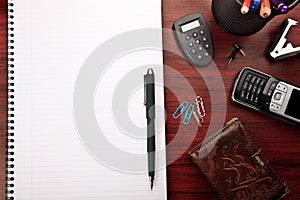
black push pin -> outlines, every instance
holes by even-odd
[[[231,61],[232,61],[236,58],[236,54],[239,52],[244,56],[246,55],[242,49],[243,47],[237,42],[236,42],[232,45],[234,45],[234,48],[231,54],[228,58],[228,62],[227,64],[231,63]]]
[[[239,52],[244,56],[246,56],[246,55],[242,49],[243,47],[237,42],[235,42],[234,45],[235,49]]]
[[[236,55],[239,50],[235,49],[234,49],[231,54],[228,58],[228,60],[227,64],[230,64],[232,60],[233,61],[235,59]]]

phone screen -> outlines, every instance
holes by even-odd
[[[289,100],[289,102],[287,106],[287,108],[285,112],[285,114],[295,118],[300,119],[300,91],[295,89],[292,92],[291,96]]]

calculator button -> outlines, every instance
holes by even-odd
[[[190,40],[191,38],[191,36],[187,35],[186,38],[186,40]]]
[[[189,47],[193,47],[195,45],[191,42],[187,45],[189,45]]]
[[[276,89],[281,90],[279,91],[287,92],[288,90],[287,86],[283,85],[285,84],[279,83],[278,84],[276,87]]]
[[[209,44],[205,44],[205,48],[207,49],[211,46]]]
[[[195,54],[196,52],[195,48],[194,50],[193,48],[191,51],[192,54]]]
[[[195,38],[199,37],[197,36],[199,35],[195,32],[191,35]]]
[[[199,46],[198,50],[201,51],[203,50],[202,46]]]
[[[199,55],[196,57],[200,60],[203,58],[201,57],[203,56]]]
[[[198,44],[200,44],[201,43],[199,39],[197,39],[196,42]]]
[[[207,40],[206,36],[205,38],[204,36],[202,39],[203,42],[206,42]]]
[[[281,106],[274,103],[271,103],[270,106],[270,110],[279,111],[281,107]]]
[[[199,31],[200,35],[204,35],[204,30],[201,30]]]

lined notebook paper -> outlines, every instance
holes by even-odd
[[[161,21],[161,1],[129,0],[124,1],[44,0],[24,0],[16,1],[8,0],[13,4],[14,26],[14,91],[15,99],[14,122],[15,167],[13,195],[17,200],[76,200],[101,199],[105,200],[166,199],[165,137],[163,108],[164,104],[162,52]],[[147,169],[146,124],[143,84],[148,67],[153,67],[156,80],[157,129],[156,144],[157,152],[156,167],[157,167],[153,190],[151,192]]]

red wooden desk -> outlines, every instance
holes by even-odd
[[[211,10],[211,1],[203,0],[163,0],[163,28],[172,29],[172,23],[181,17],[191,13],[201,12],[206,18],[211,29],[214,42],[215,52],[214,61],[223,80],[218,80],[218,74],[208,71],[213,69],[199,69],[200,73],[186,61],[174,52],[179,52],[174,35],[166,33],[164,40],[164,64],[168,66],[165,70],[165,81],[166,89],[165,93],[167,117],[166,129],[167,133],[167,142],[172,143],[175,136],[179,134],[187,135],[176,146],[168,148],[167,153],[168,159],[171,163],[168,167],[168,198],[173,200],[184,199],[192,200],[207,199],[219,199],[218,195],[215,190],[192,162],[186,152],[182,152],[182,146],[190,145],[189,149],[195,146],[198,142],[202,141],[208,130],[209,124],[211,127],[210,131],[219,129],[222,121],[222,108],[226,107],[225,122],[235,116],[239,117],[252,138],[263,151],[265,155],[270,161],[273,167],[290,188],[291,192],[286,199],[300,199],[300,128],[291,125],[232,102],[231,95],[235,78],[243,67],[249,66],[289,81],[300,86],[300,57],[295,57],[277,62],[273,62],[266,53],[276,36],[283,18],[290,17],[300,22],[300,6],[293,9],[288,15],[275,17],[259,32],[250,36],[237,36],[226,33],[219,27],[213,17]],[[195,94],[201,95],[204,99],[207,110],[204,126],[200,127],[192,143],[190,144],[190,137],[194,136],[193,130],[196,126],[194,122],[187,126],[180,126],[180,120],[173,119],[172,114],[180,103],[178,99],[186,96],[186,100],[190,100],[194,97],[187,90],[189,84],[193,87]],[[237,55],[236,59],[227,66],[227,58],[231,53],[234,41],[238,41],[242,46],[246,56]],[[300,25],[293,27],[287,38],[296,46],[300,46]],[[208,90],[213,94],[214,98],[221,98],[212,100]],[[216,113],[217,117],[212,117],[212,108]],[[221,87],[220,82],[224,84],[225,94]],[[174,163],[170,161],[178,158]],[[225,101],[220,100],[225,96]],[[184,153],[179,157],[178,153]],[[173,88],[177,88],[175,92]]]
[[[168,161],[176,158],[178,153],[182,155],[168,166],[168,197],[173,200],[184,199],[218,199],[218,195],[198,169],[194,165],[186,153],[181,151],[181,146],[187,145],[191,148],[203,139],[210,125],[212,130],[217,129],[224,120],[222,117],[221,108],[227,108],[225,121],[237,115],[243,123],[253,139],[262,150],[273,166],[292,191],[286,199],[300,199],[300,155],[300,140],[299,129],[286,123],[233,103],[230,98],[234,80],[236,76],[243,67],[250,66],[287,80],[300,86],[300,75],[299,58],[295,57],[276,63],[272,62],[266,54],[266,50],[274,39],[281,21],[286,17],[292,17],[300,22],[300,5],[287,15],[276,18],[257,34],[245,37],[239,37],[226,33],[218,26],[213,18],[210,7],[212,1],[200,0],[163,0],[163,27],[171,30],[173,22],[182,16],[195,12],[202,12],[208,21],[213,35],[215,47],[215,62],[225,88],[225,95],[221,86],[216,84],[208,89],[205,83],[219,83],[216,74],[207,70],[201,74],[179,56],[168,51],[164,51],[164,61],[167,66],[165,70],[165,84],[176,89],[176,94],[166,87],[167,135],[167,143],[171,142],[178,132],[180,122],[171,117],[174,110],[180,103],[176,96],[184,96],[188,100],[194,97],[187,93],[185,80],[192,86],[196,94],[200,95],[204,98],[207,111],[207,115],[204,125],[197,131],[192,143],[188,141],[191,137],[191,130],[198,128],[193,122],[188,126],[181,127],[180,133],[187,135],[176,148],[170,148],[167,153]],[[5,200],[5,155],[6,151],[7,81],[7,4],[5,0],[0,0],[0,7],[0,120],[0,198]],[[239,41],[244,47],[245,57],[239,56],[229,65],[227,65],[227,57],[231,52],[234,41]],[[179,52],[173,35],[168,35],[164,40],[165,49],[170,49],[174,52]],[[300,46],[300,25],[293,28],[289,37],[293,44]],[[216,99],[212,101],[208,91],[226,98],[226,102]],[[216,120],[210,120],[212,108],[216,109]],[[175,71],[179,72],[186,79],[178,78]]]

